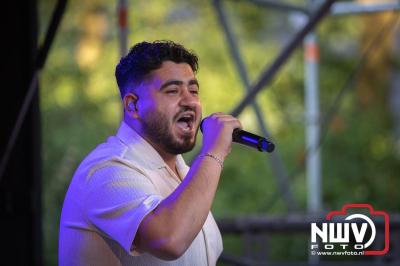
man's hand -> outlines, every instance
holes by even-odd
[[[232,137],[233,130],[237,128],[242,128],[240,121],[236,118],[230,115],[219,112],[211,115],[203,120],[202,126],[203,138],[203,145],[201,153],[210,153],[217,156],[223,160],[231,151]]]

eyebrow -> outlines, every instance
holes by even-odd
[[[170,80],[161,85],[160,90],[162,90],[167,87],[171,85],[175,85],[179,86],[184,84],[184,82],[179,80]],[[199,83],[198,83],[197,79],[191,79],[188,84],[189,85],[197,85],[197,87],[199,87]]]

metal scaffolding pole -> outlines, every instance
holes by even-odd
[[[307,23],[293,38],[282,50],[274,61],[263,73],[257,82],[253,85],[248,93],[244,98],[230,113],[234,116],[238,116],[244,109],[248,105],[253,101],[258,92],[262,90],[272,79],[281,67],[286,61],[302,41],[307,34],[314,29],[318,22],[320,22],[325,15],[329,12],[330,8],[335,1],[336,0],[327,0],[322,4],[311,14],[309,19]]]
[[[316,34],[312,32],[306,36],[304,41],[305,67],[305,110],[306,132],[306,147],[307,152],[306,161],[307,195],[308,195],[307,209],[309,213],[318,213],[321,209],[321,164],[319,147],[320,131],[319,91],[318,66],[318,47]]]
[[[250,83],[245,65],[240,54],[233,34],[229,26],[228,20],[223,8],[220,0],[215,0],[213,3],[221,25],[224,31],[226,39],[230,48],[230,52],[235,64],[244,88],[248,91],[250,90]],[[278,188],[286,203],[289,211],[293,211],[297,209],[297,205],[290,187],[290,182],[288,179],[288,175],[287,170],[277,150],[276,150],[268,156],[268,157],[274,176],[277,178]],[[263,135],[269,138],[270,134],[268,130],[260,108],[256,101],[252,102],[252,107]]]
[[[274,8],[275,10],[279,10],[287,12],[299,12],[308,14],[309,10],[303,5],[298,5],[290,3],[285,3],[284,1],[280,1],[272,0],[274,1],[268,0],[248,0],[248,1],[260,6],[265,7]]]
[[[121,57],[125,55],[126,55],[127,51],[128,27],[127,25],[128,21],[128,11],[127,0],[118,0],[117,10],[118,22],[118,27],[119,43],[120,55]]]
[[[400,10],[400,1],[390,3],[374,4],[357,4],[348,2],[344,3],[331,3],[334,1],[308,0],[308,7],[304,8],[266,0],[247,0],[250,2],[263,6],[269,6],[276,9],[293,12],[299,12],[309,16],[308,22],[302,29],[282,51],[270,67],[265,70],[254,86],[250,86],[246,71],[237,46],[233,38],[227,23],[224,19],[223,11],[221,7],[217,9],[220,21],[224,28],[227,40],[230,47],[231,53],[245,88],[247,89],[248,93],[230,114],[239,115],[247,105],[252,104],[258,120],[261,127],[265,126],[263,119],[258,106],[254,99],[259,91],[270,82],[283,63],[284,63],[293,51],[296,46],[303,40],[305,56],[305,78],[304,82],[305,104],[306,142],[306,167],[308,199],[307,200],[307,208],[309,215],[318,215],[322,213],[321,164],[320,154],[321,136],[321,118],[319,104],[319,53],[317,36],[313,28],[323,16],[329,12],[335,16],[372,13],[387,11]],[[251,265],[257,261],[251,261],[252,258],[236,258],[223,253],[222,258],[241,265]],[[312,256],[310,253],[308,261],[305,265],[319,265],[323,263],[318,256]],[[245,218],[248,223],[254,226],[254,223]],[[221,1],[214,0],[214,4]]]
[[[399,10],[400,6],[400,5],[399,1],[394,1],[390,3],[391,2],[375,4],[377,3],[369,4],[365,4],[349,2],[338,2],[333,5],[331,9],[331,14],[336,16],[341,15],[365,14],[370,13],[374,13],[388,11],[392,11]]]
[[[306,49],[311,53],[314,53],[313,58],[305,58],[305,91],[306,143],[307,149],[306,168],[308,195],[307,210],[312,213],[320,211],[322,207],[321,176],[321,163],[319,147],[320,137],[320,125],[319,120],[320,116],[319,105],[318,80],[318,51],[315,33],[311,32],[316,24],[329,12],[334,15],[342,15],[380,12],[390,10],[398,10],[400,6],[399,2],[376,4],[371,4],[345,3],[341,2],[337,3],[333,1],[310,0],[309,7],[304,8],[284,3],[280,3],[264,0],[248,0],[261,6],[269,6],[273,8],[295,12],[299,12],[310,15],[307,23],[303,28],[281,52],[271,66],[266,69],[259,79],[252,87],[245,83],[245,88],[249,90],[246,96],[230,113],[235,116],[239,115],[247,105],[251,104],[259,91],[270,82],[276,73],[300,42],[305,38],[304,44]],[[237,56],[233,55],[234,60],[237,61]],[[239,65],[239,73],[241,72]]]

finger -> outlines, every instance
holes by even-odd
[[[242,126],[240,121],[235,117],[229,114],[227,114],[220,112],[216,112],[218,113],[214,113],[204,119],[204,120],[209,118],[215,121],[216,121],[224,123],[229,123],[232,128],[238,128],[242,129]]]
[[[237,128],[242,129],[242,127],[241,122],[237,119],[233,119],[226,122],[229,123],[232,127],[232,128],[236,129]]]
[[[236,122],[241,126],[239,127],[243,127],[241,125],[240,119],[239,121],[236,117],[226,114],[224,115],[218,116],[218,118],[220,121],[227,122]]]

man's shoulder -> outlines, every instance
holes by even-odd
[[[100,144],[94,149],[89,153],[83,161],[82,164],[94,165],[105,161],[114,159],[116,158],[125,159],[128,147],[115,136],[110,136],[106,141]]]
[[[126,168],[130,168],[140,170],[140,163],[138,159],[140,155],[136,153],[125,144],[121,141],[115,136],[112,136],[107,139],[107,141],[100,144],[88,154],[79,166],[75,174],[76,175],[85,176],[86,178],[92,175],[96,170],[109,166],[114,166]]]

